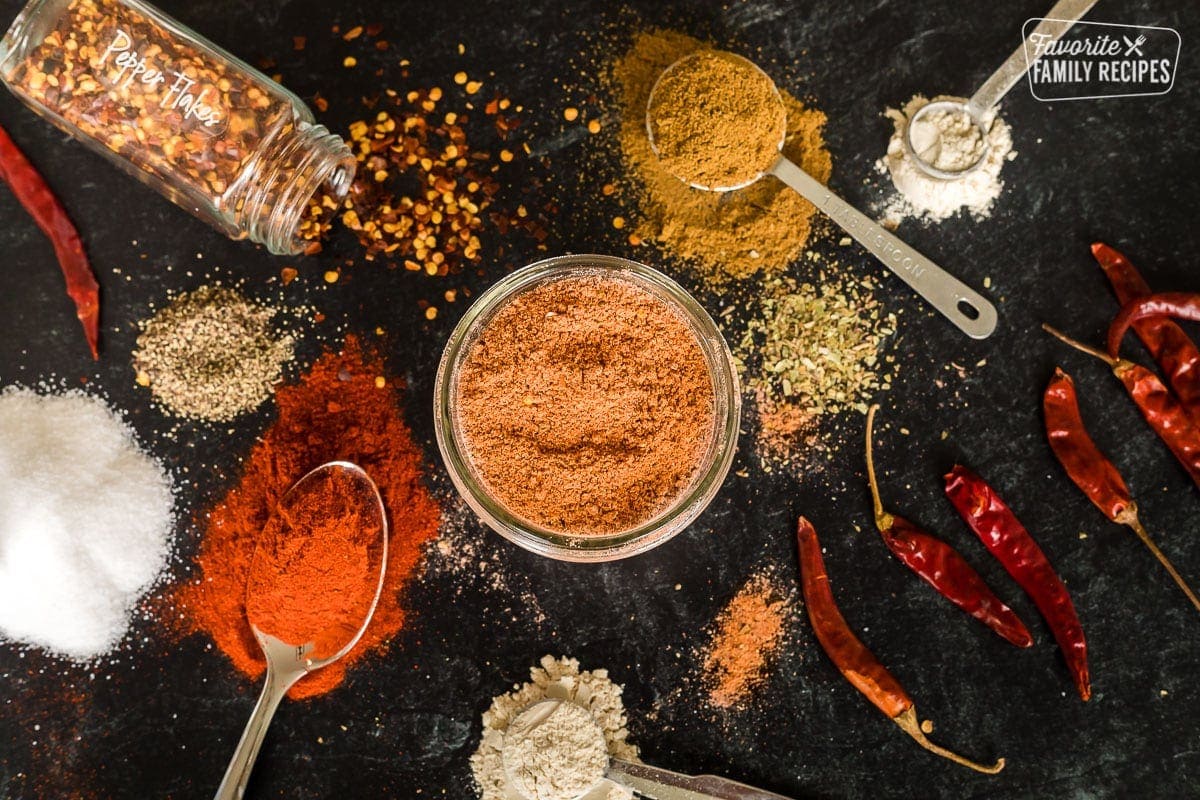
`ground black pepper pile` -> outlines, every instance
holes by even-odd
[[[293,358],[293,338],[274,325],[277,309],[250,301],[234,289],[211,285],[178,295],[152,318],[143,322],[132,359],[138,385],[148,386],[156,400],[173,415],[223,423],[259,406],[267,398],[282,375],[283,365]]]

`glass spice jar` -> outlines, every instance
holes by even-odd
[[[339,200],[348,189],[356,168],[353,154],[343,140],[316,123],[311,112],[298,97],[248,65],[140,0],[31,0],[0,42],[0,79],[35,111],[187,210],[236,239],[249,238],[277,254],[297,254],[306,247],[297,232],[310,201],[319,190]]]

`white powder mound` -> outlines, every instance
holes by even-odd
[[[35,646],[76,661],[88,661],[113,649],[126,634],[136,602],[156,581],[167,563],[173,526],[171,482],[161,466],[137,448],[132,431],[102,400],[82,394],[40,395],[22,388],[0,392],[0,637]]]
[[[490,708],[483,714],[483,734],[479,747],[471,759],[471,765],[481,800],[510,800],[516,796],[515,787],[509,786],[504,769],[504,755],[505,733],[513,722],[528,706],[545,699],[567,700],[589,711],[593,721],[603,732],[608,755],[625,761],[637,761],[638,748],[627,741],[626,716],[621,698],[622,688],[609,679],[606,670],[580,671],[578,660],[566,658],[557,659],[548,655],[541,658],[540,667],[531,668],[531,681],[515,687],[511,692],[495,697]],[[587,795],[587,800],[632,800],[630,791],[603,780],[596,789]]]
[[[889,174],[899,194],[884,209],[884,221],[895,224],[907,217],[919,217],[939,221],[964,210],[977,219],[987,218],[1004,185],[999,176],[1004,164],[1016,157],[1009,127],[999,116],[992,119],[987,136],[987,151],[981,166],[964,177],[953,180],[943,180],[927,175],[906,151],[904,140],[909,122],[919,109],[932,102],[918,94],[901,109],[887,109],[886,116],[893,121],[894,131],[885,156],[875,164],[879,173]],[[937,112],[922,120],[913,137],[915,148],[937,167],[947,171],[956,171],[974,162],[984,143],[978,130],[963,113]],[[933,99],[966,102],[963,98],[940,96]]]
[[[587,708],[567,700],[548,700],[533,706],[520,714],[506,730],[503,747],[503,759],[507,776],[519,794],[531,800],[574,800],[598,785],[603,778],[609,761],[605,737]]]

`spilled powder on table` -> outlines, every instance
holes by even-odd
[[[792,593],[781,589],[769,571],[761,571],[749,578],[716,618],[711,629],[711,637],[703,652],[703,683],[708,704],[720,709],[742,708],[751,700],[755,691],[767,680],[780,649],[787,643],[790,624],[794,621],[795,599]]]
[[[637,33],[627,52],[610,65],[607,83],[620,114],[619,151],[629,179],[615,188],[634,204],[636,231],[630,242],[651,241],[686,261],[707,281],[717,286],[760,273],[778,273],[801,254],[811,232],[816,207],[770,175],[741,190],[722,194],[691,188],[663,168],[650,147],[644,119],[651,87],[664,69],[683,56],[714,47],[708,43],[679,32],[658,29]],[[829,181],[833,162],[821,136],[826,116],[782,91],[788,121],[784,153],[822,183]]]
[[[446,577],[451,579],[455,597],[462,597],[470,587],[478,586],[493,614],[519,615],[521,619],[540,625],[546,621],[546,615],[537,596],[530,587],[528,578],[513,567],[510,559],[505,558],[505,543],[495,534],[486,528],[460,496],[454,491],[443,503],[442,524],[437,538],[425,544],[424,575],[433,578]]]

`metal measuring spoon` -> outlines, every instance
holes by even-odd
[[[994,118],[994,108],[1027,71],[1032,63],[1026,52],[1026,42],[1036,37],[1048,44],[1058,41],[1080,18],[1090,10],[1097,0],[1060,0],[1050,10],[1030,35],[985,82],[967,102],[944,100],[931,102],[919,109],[908,122],[903,140],[905,149],[919,169],[932,177],[943,180],[958,180],[977,170],[985,160],[989,148],[988,137]],[[932,163],[938,153],[927,159],[929,152],[923,152],[913,140],[914,127],[931,115],[940,112],[965,115],[977,129],[981,138],[981,146],[976,160],[970,165],[959,170],[944,170]]]
[[[620,785],[652,800],[790,800],[783,796],[716,776],[690,776],[650,766],[609,758],[606,766],[602,763],[595,764],[592,773],[593,782],[586,787],[568,787],[572,791],[579,788],[579,793],[569,798],[563,794],[555,795],[562,800],[600,800],[607,797],[606,781]],[[502,756],[510,796],[515,800],[541,800],[532,793],[523,759],[509,745],[509,732],[525,734],[544,723],[554,714],[582,707],[587,716],[587,722],[579,718],[581,737],[590,738],[594,747],[606,747],[604,733],[589,711],[573,701],[564,699],[546,699],[531,704],[515,717],[506,730]]]
[[[303,496],[324,481],[339,481],[338,498],[345,503],[331,512],[359,510],[363,517],[377,523],[376,530],[363,530],[369,538],[369,553],[373,563],[377,558],[379,575],[370,605],[357,631],[332,628],[319,632],[315,640],[307,642],[285,642],[261,631],[251,618],[251,628],[266,657],[266,676],[264,686],[216,794],[214,800],[239,800],[243,797],[253,766],[274,713],[289,688],[308,673],[333,663],[351,650],[364,633],[377,605],[382,588],[387,554],[388,529],[384,505],[376,484],[359,466],[348,462],[329,462],[312,470],[295,483],[282,498],[262,531],[259,547],[272,536],[281,541],[284,537],[307,535],[308,531],[297,529],[289,512]],[[341,643],[345,641],[333,654],[323,655],[313,652],[317,641]],[[256,589],[252,582],[247,588],[248,597]]]
[[[996,328],[997,314],[993,305],[982,296],[841,199],[781,153],[770,167],[750,180],[734,186],[710,186],[698,185],[678,177],[698,189],[726,192],[748,186],[768,174],[775,176],[815,205],[951,322],[970,337],[980,339],[988,337]],[[646,124],[652,150],[658,155],[653,114],[655,93],[666,77],[678,70],[688,70],[691,60],[704,55],[699,53],[678,59],[659,76],[649,96]],[[771,89],[782,107],[782,98],[770,77],[750,60],[734,56],[753,70]],[[786,119],[777,134],[779,150],[784,146],[786,134]]]

